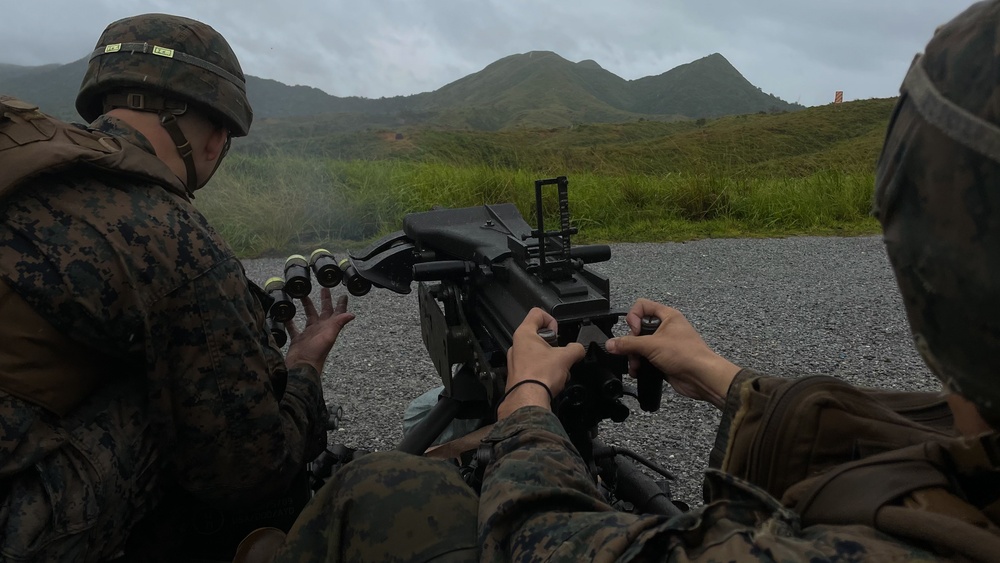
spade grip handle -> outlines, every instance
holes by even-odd
[[[664,375],[650,363],[645,357],[641,357],[636,374],[637,380],[637,392],[640,408],[647,412],[655,412],[660,408]],[[660,318],[650,316],[646,316],[641,319],[639,335],[644,336],[653,334],[661,324]]]

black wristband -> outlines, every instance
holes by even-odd
[[[544,388],[549,397],[551,403],[553,396],[551,390],[546,384],[541,381],[534,379],[526,379],[516,383],[508,389],[505,393],[501,403],[517,388],[522,385],[530,383],[536,384]]]

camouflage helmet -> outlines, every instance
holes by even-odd
[[[980,414],[994,428],[1000,429],[1000,125],[1000,5],[1000,1],[979,2],[937,30],[922,55],[916,56],[902,85],[877,166],[874,211],[882,224],[887,252],[896,276],[918,351],[946,388],[975,403]]]
[[[142,109],[142,94],[147,93],[180,102],[190,103],[205,112],[208,117],[226,125],[234,137],[247,135],[252,119],[252,110],[246,95],[245,78],[236,56],[223,36],[206,24],[186,18],[163,14],[144,14],[119,20],[110,24],[102,34],[90,59],[76,102],[76,109],[85,120],[92,121],[104,112],[106,96],[125,93],[132,96],[127,103],[115,106]]]

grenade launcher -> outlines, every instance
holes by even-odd
[[[628,369],[626,357],[609,354],[603,347],[624,311],[611,306],[609,279],[591,269],[587,265],[609,260],[612,253],[608,245],[572,246],[571,238],[578,230],[570,225],[567,178],[561,177],[535,181],[537,227],[532,229],[512,203],[414,213],[405,216],[402,230],[388,235],[349,257],[358,274],[374,286],[405,294],[417,283],[422,339],[445,387],[437,403],[424,420],[406,435],[397,449],[421,455],[454,419],[480,419],[483,425],[495,422],[495,412],[506,387],[506,357],[514,332],[532,307],[542,307],[558,321],[558,334],[539,334],[554,346],[579,341],[586,350],[585,359],[572,368],[567,388],[553,399],[552,409],[595,474],[601,473],[602,460],[622,453],[639,461],[666,476],[670,475],[633,453],[601,444],[593,439],[598,423],[606,418],[621,423],[630,413],[622,400],[625,394],[636,396],[643,410],[654,411],[659,408],[663,376],[646,366],[639,370],[637,391],[622,383]],[[559,228],[547,231],[544,223],[543,192],[548,186],[557,189]],[[642,498],[644,511],[677,511],[673,506],[655,508],[656,499]],[[658,489],[641,495],[669,499],[669,492]],[[658,319],[645,319],[643,332],[654,332]]]

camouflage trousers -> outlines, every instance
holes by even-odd
[[[56,426],[63,443],[33,463],[31,469],[0,479],[0,559],[7,561],[101,561],[120,555],[132,525],[149,511],[159,499],[160,456],[145,416],[145,388],[140,381],[119,381],[98,392],[71,414],[56,421],[37,421]]]
[[[334,474],[300,514],[274,561],[280,563],[331,561],[376,562],[429,562],[454,563],[478,560],[477,521],[478,497],[462,480],[456,468],[444,462],[397,452],[383,452],[368,455],[353,461]]]

